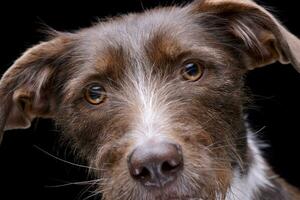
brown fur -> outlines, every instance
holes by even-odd
[[[243,107],[247,99],[244,93],[243,77],[247,70],[265,65],[278,60],[284,63],[290,61],[299,69],[294,51],[297,45],[290,47],[288,41],[291,36],[280,32],[282,28],[268,13],[255,4],[242,4],[235,1],[197,1],[187,6],[155,9],[142,14],[133,14],[101,23],[90,28],[81,30],[75,33],[61,34],[50,41],[42,43],[28,50],[1,79],[0,86],[1,105],[0,120],[0,130],[15,128],[26,128],[35,117],[54,118],[64,134],[77,150],[80,156],[88,161],[91,166],[98,169],[93,172],[95,176],[101,178],[99,189],[105,199],[188,199],[192,198],[211,199],[225,199],[236,169],[245,175],[252,161],[247,144],[245,123],[243,117]],[[136,146],[135,135],[144,135],[143,130],[137,129],[142,108],[138,91],[140,85],[152,92],[153,102],[167,118],[167,123],[156,121],[159,132],[169,140],[182,146],[184,157],[184,169],[175,183],[160,190],[149,191],[129,176],[126,159]],[[83,99],[83,89],[89,84],[95,82],[101,84],[106,90],[107,100],[97,107],[89,104]],[[205,67],[204,75],[199,81],[191,82],[184,80],[181,75],[182,67],[186,61],[196,61]]]

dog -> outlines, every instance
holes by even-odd
[[[0,82],[0,137],[7,130],[29,128],[34,118],[50,118],[55,120],[65,140],[71,143],[78,156],[88,162],[93,175],[100,180],[97,189],[104,200],[152,200],[156,199],[171,200],[179,199],[228,200],[285,200],[300,199],[300,193],[276,175],[261,155],[259,142],[247,123],[245,105],[249,100],[246,94],[243,81],[245,74],[249,71],[278,61],[283,64],[291,64],[300,73],[300,40],[280,24],[271,13],[251,0],[196,0],[186,5],[157,8],[141,13],[130,14],[103,21],[89,28],[82,29],[72,33],[55,32],[50,39],[27,50],[5,73]]]

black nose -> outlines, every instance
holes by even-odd
[[[128,158],[128,166],[132,177],[147,187],[162,187],[169,183],[173,182],[176,178],[183,166],[183,158],[181,148],[178,144],[165,143],[160,143],[148,144],[140,146],[134,150]]]

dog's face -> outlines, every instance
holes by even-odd
[[[79,64],[66,75],[69,80],[64,84],[57,122],[61,125],[62,129],[73,138],[84,157],[89,157],[92,166],[101,170],[99,174],[103,181],[101,182],[105,197],[112,199],[124,195],[124,200],[131,196],[135,199],[157,199],[166,193],[165,199],[179,197],[201,197],[205,199],[214,194],[216,187],[218,191],[226,188],[231,176],[230,172],[242,162],[236,155],[246,155],[245,134],[242,115],[243,96],[241,92],[242,85],[242,75],[245,70],[239,61],[232,59],[234,55],[223,46],[216,43],[213,35],[206,31],[206,27],[199,26],[201,16],[193,18],[187,14],[185,10],[168,8],[150,12],[145,15],[132,15],[115,22],[110,22],[79,33],[78,49],[86,60]],[[236,146],[236,140],[242,145]]]
[[[92,168],[96,168],[95,175],[100,178],[99,187],[104,199],[178,199],[199,198],[206,199],[225,198],[236,172],[246,174],[253,156],[248,151],[243,115],[243,106],[246,100],[243,90],[243,76],[247,70],[263,66],[278,60],[284,63],[291,62],[295,67],[299,66],[296,54],[300,46],[300,42],[277,22],[272,16],[263,9],[250,1],[213,1],[197,1],[190,5],[182,7],[161,8],[140,14],[133,14],[110,20],[77,32],[59,34],[49,42],[44,42],[29,50],[9,69],[0,82],[1,109],[0,118],[0,129],[28,128],[32,119],[39,117],[54,118],[61,129],[65,137],[69,139],[81,156],[86,159]]]

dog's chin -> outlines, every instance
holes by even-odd
[[[152,189],[147,188],[146,190],[147,196],[151,196],[153,200],[154,199],[159,199],[163,200],[172,199],[190,199],[191,197],[191,190],[190,192],[186,192],[178,191],[178,188],[174,186],[170,185],[172,186],[167,186],[160,188],[150,188]]]
[[[129,191],[125,192],[131,196],[126,196],[126,194],[117,195],[120,200],[130,199],[135,200],[190,200],[195,199],[199,200],[206,199],[215,199],[215,195],[216,193],[211,191],[207,191],[203,185],[201,190],[200,187],[198,190],[194,189],[191,188],[191,186],[183,185],[181,185],[181,189],[178,184],[177,186],[173,185],[169,185],[161,188],[152,188],[136,187],[133,191]],[[106,196],[105,194],[103,199],[108,200],[116,199],[116,198],[109,195],[109,197],[105,198]],[[115,193],[121,194],[119,192],[119,191]]]
[[[183,193],[179,191],[175,188],[170,187],[168,188],[159,188],[161,189],[143,191],[142,193],[144,194],[136,196],[132,199],[139,200],[186,200],[197,199],[199,200],[204,199],[208,196],[206,195],[200,194],[196,194],[194,190],[194,192],[192,191]]]
[[[162,195],[158,195],[152,199],[155,200],[159,200],[157,199],[162,200],[188,200],[195,199],[200,200],[204,199],[200,197],[195,195],[194,197],[194,195],[184,194],[163,194]]]
[[[191,192],[182,193],[178,191],[174,188],[171,188],[167,189],[161,189],[160,191],[152,192],[152,199],[155,200],[159,199],[160,200],[184,200],[199,199],[203,199],[203,195],[199,194],[195,194],[194,192],[190,191]]]
[[[144,193],[144,196],[139,196],[134,199],[136,199],[143,200],[141,199],[157,200],[188,200],[195,199],[199,200],[206,199],[215,199],[213,198],[209,198],[206,192],[197,191],[190,191],[182,192],[173,187],[168,187],[170,188],[163,188],[155,190],[150,191],[150,190]]]

